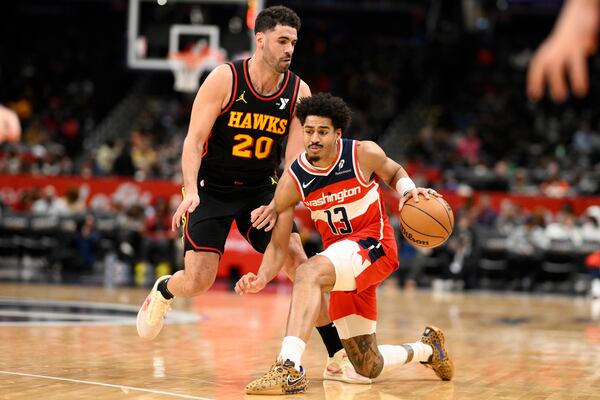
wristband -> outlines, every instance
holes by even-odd
[[[397,182],[396,187],[396,191],[402,195],[402,196],[406,195],[407,192],[411,191],[417,187],[410,177],[401,177]]]

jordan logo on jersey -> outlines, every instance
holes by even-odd
[[[284,110],[289,101],[289,98],[280,98],[275,104],[280,107],[279,108],[280,110]]]
[[[236,99],[236,102],[241,101],[242,101],[247,104],[248,104],[245,98],[245,89],[240,96]]]

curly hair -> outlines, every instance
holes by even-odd
[[[298,15],[292,10],[284,6],[278,5],[280,6],[274,6],[263,9],[258,15],[255,22],[255,26],[254,30],[255,34],[259,32],[265,32],[274,29],[277,24],[294,28],[299,32],[301,25],[301,21]]]
[[[340,128],[343,132],[347,129],[350,124],[352,116],[352,112],[342,98],[333,96],[329,93],[319,93],[308,97],[302,97],[296,106],[295,113],[303,126],[307,116],[311,115],[330,118],[332,122],[334,129]]]

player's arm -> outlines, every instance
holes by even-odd
[[[430,194],[440,197],[443,197],[432,189],[422,188],[417,188],[404,168],[395,161],[388,157],[380,146],[373,142],[369,141],[362,141],[358,143],[358,150],[357,152],[358,160],[363,177],[368,178],[374,173],[384,182],[389,186],[397,191],[401,198],[398,209],[401,210],[406,199],[410,194],[417,203],[419,201],[418,194],[420,193],[424,195],[426,199],[430,199]]]
[[[289,240],[292,232],[294,212],[295,205],[300,199],[297,189],[294,187],[294,183],[289,174],[284,174],[278,184],[274,198],[275,210],[277,214],[277,219],[272,233],[271,240],[265,251],[257,274],[249,273],[243,276],[237,283],[235,289],[237,294],[252,293],[256,293],[263,289],[277,274],[282,269],[288,252]]]
[[[198,173],[200,168],[204,145],[211,132],[215,121],[231,96],[230,92],[232,77],[231,69],[228,65],[224,64],[214,69],[205,80],[199,89],[193,104],[188,132],[184,141],[181,160],[183,180],[185,191],[184,197],[172,219],[172,230],[179,228],[182,215],[186,212],[193,212],[200,202],[197,184]]]
[[[304,150],[303,131],[302,126],[298,118],[296,117],[295,112],[291,122],[285,153],[285,171],[289,166]],[[311,92],[309,86],[303,81],[301,81],[297,100],[301,98],[311,96]]]
[[[294,116],[291,121],[285,153],[285,165],[284,172],[288,168],[291,163],[295,160],[304,149],[302,127],[297,117]],[[252,211],[251,216],[251,220],[254,228],[259,229],[265,228],[267,232],[271,230],[275,224],[276,216],[274,208],[274,203],[272,200],[268,205],[262,206]],[[309,86],[302,80],[299,87],[298,99],[302,97],[307,97],[311,95]]]

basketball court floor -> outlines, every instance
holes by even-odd
[[[135,327],[135,315],[146,294],[146,289],[104,289],[67,286],[19,285],[0,283],[0,399],[232,399],[259,398],[243,394],[244,385],[267,370],[276,357],[284,331],[290,289],[286,286],[264,294],[241,297],[223,290],[212,291],[193,300],[177,299],[163,331],[153,342],[139,340]],[[486,293],[437,293],[429,291],[400,291],[392,284],[380,289],[378,336],[380,343],[398,344],[416,340],[427,323],[443,327],[456,367],[455,381],[440,382],[430,370],[413,363],[381,377],[372,385],[360,386],[321,380],[326,354],[316,332],[310,340],[304,360],[310,382],[307,394],[269,398],[321,400],[466,399],[600,399],[600,304],[584,298],[492,294]]]

